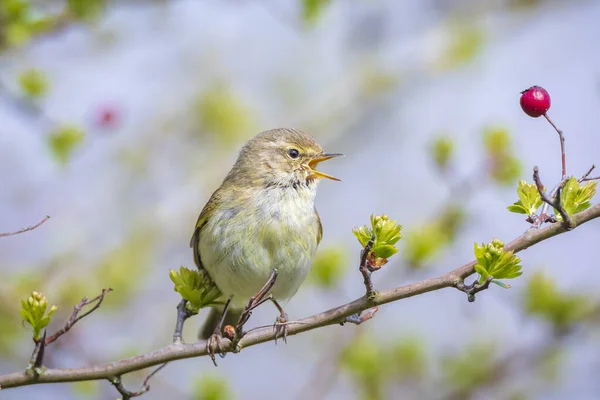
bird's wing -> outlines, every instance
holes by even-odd
[[[190,242],[190,246],[193,250],[194,258],[195,263],[199,269],[204,269],[200,256],[199,247],[200,234],[202,229],[208,221],[209,217],[212,215],[217,204],[217,199],[218,195],[216,191],[211,197],[202,210],[199,216],[192,236]]]

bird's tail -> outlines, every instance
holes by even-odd
[[[199,332],[199,339],[203,340],[207,340],[214,332],[218,325],[223,311],[223,307],[212,307],[206,320],[202,326]],[[230,307],[225,318],[221,329],[228,325],[236,326],[241,315],[243,311],[242,309],[233,309]]]

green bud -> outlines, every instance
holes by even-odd
[[[52,316],[59,307],[52,305],[46,314],[48,303],[44,295],[38,292],[32,292],[31,296],[28,297],[27,300],[21,300],[21,308],[20,313],[24,321],[30,325],[33,329],[33,336],[34,340],[40,340],[43,331],[50,321]]]
[[[480,275],[479,282],[482,283],[486,281],[490,275],[495,279],[511,279],[522,275],[520,262],[520,258],[514,255],[513,251],[504,251],[503,247],[504,243],[498,239],[494,239],[491,243],[479,245],[475,243],[474,248],[474,252],[477,262],[474,267],[476,272]]]

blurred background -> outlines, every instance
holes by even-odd
[[[104,287],[114,288],[101,307],[46,350],[46,367],[76,367],[109,361],[153,350],[171,342],[178,300],[167,271],[194,264],[189,242],[198,213],[229,170],[241,145],[260,130],[285,126],[307,130],[329,151],[348,155],[321,168],[344,181],[322,183],[316,200],[325,232],[311,276],[285,309],[293,320],[354,300],[365,292],[357,266],[360,246],[350,230],[368,222],[370,213],[386,213],[404,226],[399,252],[373,279],[380,291],[443,273],[473,259],[473,243],[513,239],[530,227],[522,215],[508,213],[506,207],[517,200],[516,187],[520,179],[531,181],[532,167],[538,164],[543,182],[551,188],[561,179],[558,137],[546,120],[527,117],[519,107],[519,91],[539,83],[552,95],[551,118],[566,134],[568,173],[579,177],[600,160],[600,51],[600,1],[505,0],[364,0],[360,1],[288,0],[120,0],[0,0],[0,232],[15,231],[49,215],[53,218],[34,231],[0,239],[0,373],[25,369],[33,347],[30,331],[20,322],[20,301],[37,289],[59,308],[48,329],[59,329],[83,296],[96,297]],[[215,369],[207,357],[174,362],[152,379],[147,399],[321,399],[526,399],[597,398],[600,391],[599,267],[596,249],[600,236],[600,222],[592,222],[521,253],[524,273],[506,289],[493,285],[469,304],[463,292],[447,289],[382,306],[375,318],[360,326],[333,326],[290,337],[287,345],[268,343],[226,356]],[[119,395],[107,381],[25,387],[1,392],[1,399],[113,399]],[[270,324],[277,312],[267,305],[254,313],[250,325]],[[183,338],[192,343],[207,311],[187,321]],[[126,387],[136,391],[149,370],[125,376]]]

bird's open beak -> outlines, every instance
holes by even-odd
[[[310,160],[307,165],[311,172],[308,178],[325,178],[337,181],[341,180],[325,173],[316,170],[316,166],[321,162],[334,158],[339,157],[344,155],[340,154],[325,153],[318,156]]]

